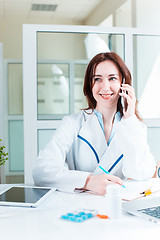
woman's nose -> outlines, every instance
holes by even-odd
[[[109,89],[110,87],[110,83],[108,79],[104,79],[102,82],[102,87],[105,89]]]

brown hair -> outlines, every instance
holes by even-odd
[[[123,80],[123,78],[125,79],[125,83],[131,85],[131,74],[129,70],[122,59],[121,59],[119,55],[118,55],[114,52],[108,52],[104,53],[100,53],[98,54],[90,61],[86,70],[84,81],[84,85],[83,90],[85,96],[86,96],[88,104],[88,108],[84,109],[85,110],[90,109],[94,110],[96,106],[96,101],[93,96],[92,92],[93,82],[93,76],[95,73],[96,68],[98,64],[104,61],[110,60],[111,61],[116,65],[122,77]],[[123,115],[123,110],[120,98],[118,100],[117,107],[117,111],[119,111],[122,117]],[[141,118],[138,113],[137,106],[137,101],[136,99],[136,104],[135,113],[137,117],[137,118],[141,120]]]

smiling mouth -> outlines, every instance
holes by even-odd
[[[110,99],[110,97],[115,93],[107,94],[103,94],[99,93],[100,96],[104,99]]]

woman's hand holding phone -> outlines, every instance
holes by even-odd
[[[135,114],[135,110],[136,100],[134,88],[128,84],[123,83],[124,81],[124,79],[121,86],[121,92],[119,94],[122,98],[121,103],[122,103],[124,118],[127,118]]]

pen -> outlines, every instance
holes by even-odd
[[[106,170],[103,168],[103,167],[99,166],[99,168],[107,174],[111,174]],[[125,188],[127,188],[123,185],[120,185]]]
[[[151,194],[152,194],[152,193],[151,189],[149,189],[139,194],[145,194],[145,196],[147,196]]]

